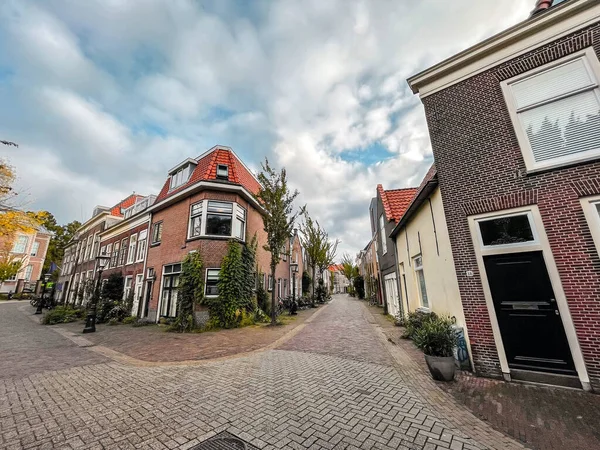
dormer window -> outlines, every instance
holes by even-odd
[[[228,180],[228,166],[226,165],[219,164],[217,167],[217,178],[220,179]]]
[[[188,181],[190,173],[190,165],[186,165],[175,172],[171,175],[170,188],[174,189],[182,185]]]

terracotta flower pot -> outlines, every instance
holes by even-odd
[[[453,381],[455,374],[455,361],[453,356],[445,357],[441,357],[435,356],[425,355],[425,359],[430,372],[434,380],[443,381]]]

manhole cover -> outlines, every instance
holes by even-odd
[[[234,435],[225,431],[224,431],[193,447],[191,450],[258,450],[258,448],[248,443]]]

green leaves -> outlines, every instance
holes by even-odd
[[[445,316],[440,317],[434,317],[423,323],[421,327],[414,333],[413,341],[417,347],[427,355],[434,356],[447,357],[453,355],[453,350],[457,343],[457,337],[456,333],[452,327],[452,318]]]
[[[178,307],[176,319],[170,330],[180,332],[188,332],[193,331],[196,327],[195,310],[196,304],[202,304],[204,299],[204,267],[200,252],[192,252],[187,255],[182,263],[182,268],[179,280],[177,302],[178,300]]]

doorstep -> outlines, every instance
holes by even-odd
[[[510,369],[510,376],[512,380],[542,384],[569,388],[582,389],[582,385],[578,377],[573,375],[566,375],[524,370],[514,369]]]

